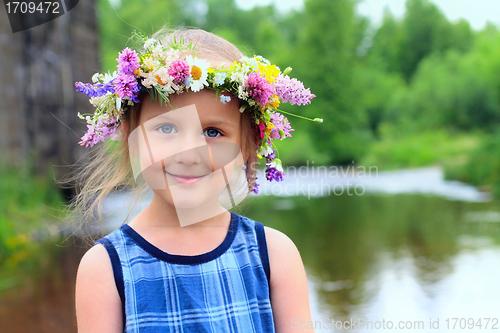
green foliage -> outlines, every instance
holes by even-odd
[[[471,33],[466,23],[458,23],[457,27],[453,26],[440,11],[437,6],[428,0],[408,0],[406,3],[406,13],[405,18],[402,23],[402,37],[400,41],[399,55],[400,69],[405,78],[409,82],[416,71],[420,62],[426,57],[435,52],[444,52],[449,49],[456,48],[465,51],[468,49],[471,41]]]
[[[368,119],[359,102],[360,91],[356,83],[356,69],[357,64],[356,51],[359,41],[358,27],[354,17],[354,3],[349,0],[330,1],[326,0],[312,0],[305,3],[305,10],[295,67],[297,71],[296,75],[304,81],[318,97],[304,110],[305,114],[311,117],[319,117],[324,119],[324,123],[320,125],[312,123],[307,125],[315,145],[319,151],[328,152],[330,156],[330,163],[344,163],[359,159],[366,151],[367,144],[372,139],[368,127]]]
[[[480,146],[470,153],[466,162],[457,166],[458,165],[453,165],[446,169],[446,177],[460,180],[483,188],[487,190],[491,190],[496,198],[500,198],[500,128],[497,127],[497,129],[483,140]]]
[[[294,165],[296,166],[304,164],[308,160],[310,165],[314,161],[314,165],[327,165],[331,157],[326,152],[319,152],[311,141],[311,139],[307,132],[303,131],[295,131],[291,133],[292,137],[281,141],[277,139],[274,143],[278,150],[280,159],[282,160],[286,176],[286,167]]]
[[[374,68],[387,72],[396,72],[400,71],[399,56],[400,52],[399,50],[401,42],[403,38],[403,31],[401,28],[401,23],[396,20],[390,11],[386,7],[384,14],[382,25],[377,30],[374,34],[372,43],[373,44],[369,51],[369,55],[370,67],[376,69]]]
[[[491,75],[492,71],[499,73],[500,66],[496,56],[500,55],[500,43],[495,47],[490,47],[486,49],[481,41],[474,50],[465,55],[452,50],[444,54],[433,54],[422,61],[408,88],[400,90],[399,94],[394,95],[386,110],[387,119],[403,127],[410,132],[416,132],[441,128],[445,127],[468,131],[479,128],[489,130],[500,120],[499,77]],[[491,52],[495,56],[485,56],[485,52]],[[411,125],[405,127],[405,123]]]
[[[177,21],[179,8],[178,7],[178,2],[174,0],[120,0],[114,8],[111,4],[109,0],[97,0],[97,10],[101,40],[100,46],[101,52],[102,69],[104,72],[116,70],[118,52],[122,50],[128,42],[134,30],[140,31],[147,35],[150,35],[165,25],[173,27],[173,25],[181,23]]]
[[[468,154],[473,152],[480,144],[483,136],[480,132],[472,133],[451,132],[443,129],[418,133],[409,135],[393,125],[385,123],[381,125],[381,139],[371,145],[370,151],[361,161],[360,165],[369,166],[378,166],[384,169],[411,168],[432,165],[452,166],[463,163],[467,160]]]
[[[434,3],[428,0],[408,0],[405,5],[407,10],[403,20],[399,21],[394,18],[390,11],[386,10],[381,27],[374,33],[373,44],[369,51],[370,63],[386,71],[401,73],[407,82],[411,81],[421,62],[430,55],[444,53],[449,50],[465,53],[471,49],[474,39],[473,33],[467,21],[461,20],[456,23],[450,23]]]
[[[357,78],[356,83],[360,90],[360,96],[359,100],[362,108],[367,113],[369,127],[376,138],[380,138],[379,127],[382,121],[390,119],[387,113],[387,104],[395,95],[397,91],[406,87],[404,80],[400,74],[382,70],[376,67],[370,66],[358,66],[355,77]]]
[[[52,177],[49,174],[44,177],[35,176],[29,167],[19,168],[8,167],[2,164],[0,167],[0,191],[1,195],[0,206],[0,267],[5,264],[14,265],[26,258],[27,253],[27,249],[30,245],[30,233],[43,226],[48,221],[54,221],[60,218],[59,213],[63,207],[63,199],[61,194],[54,186]]]

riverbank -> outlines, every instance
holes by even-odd
[[[443,129],[413,134],[399,134],[389,128],[382,130],[382,138],[371,145],[368,153],[357,165],[377,165],[382,171],[411,168],[436,166],[442,168],[446,180],[463,182],[475,187],[482,192],[489,192],[494,198],[500,198],[500,147],[500,130],[490,133],[479,130],[464,132],[451,131]]]

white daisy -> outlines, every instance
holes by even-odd
[[[190,85],[190,89],[194,92],[200,91],[204,86],[208,86],[207,78],[208,76],[208,68],[210,67],[210,63],[204,59],[200,59],[196,57],[189,56],[184,60],[190,65],[191,71],[191,75],[192,81]]]

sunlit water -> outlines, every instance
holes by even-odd
[[[266,194],[273,189],[267,184],[261,184],[261,194],[250,198],[246,204],[235,211],[284,232],[295,242],[301,254],[308,275],[311,307],[314,323],[290,322],[295,327],[314,325],[317,332],[360,332],[373,331],[386,332],[396,330],[407,332],[487,332],[500,330],[500,322],[494,326],[495,320],[500,320],[500,209],[498,202],[488,200],[488,196],[465,184],[443,180],[441,169],[427,168],[386,173],[379,172],[377,177],[337,177],[323,180],[323,184],[346,184],[348,179],[353,184],[363,184],[364,192],[360,196],[353,192],[338,195],[341,185],[336,186],[337,194],[303,195],[299,191],[272,196]],[[123,193],[109,198],[107,202],[109,230],[118,227],[126,217],[124,210],[129,196]],[[9,322],[5,297],[0,299],[0,327]],[[319,182],[315,177],[295,179],[291,176],[285,181],[312,184]],[[357,322],[356,328],[333,328],[341,322]],[[13,306],[21,308],[26,305],[14,301],[11,292],[9,299]],[[358,325],[363,319],[373,326]],[[4,332],[23,332],[13,328]],[[70,307],[64,306],[66,312],[73,311]],[[407,327],[395,329],[401,323]],[[66,283],[73,282],[70,278],[65,278]],[[488,330],[484,327],[489,317]],[[394,329],[387,328],[390,321]],[[482,317],[482,327],[477,326]],[[26,294],[21,288],[19,294]],[[33,320],[32,316],[25,321]]]

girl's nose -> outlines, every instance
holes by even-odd
[[[186,133],[185,135],[181,135],[179,139],[175,144],[179,145],[176,150],[178,151],[173,157],[174,162],[178,163],[182,163],[186,165],[197,164],[201,163],[202,160],[201,155],[207,148],[207,144],[202,135],[198,137],[195,135]]]

